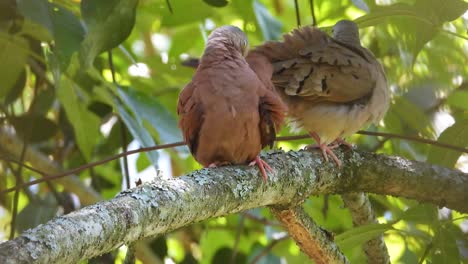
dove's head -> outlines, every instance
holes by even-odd
[[[231,45],[237,50],[244,56],[247,54],[249,45],[247,37],[243,31],[237,27],[229,25],[225,25],[217,28],[210,34],[208,38],[208,42],[213,41],[222,41],[227,44]]]
[[[332,33],[333,38],[341,42],[358,46],[360,46],[359,31],[357,24],[352,21],[348,20],[340,20],[333,26]]]

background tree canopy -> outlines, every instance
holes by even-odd
[[[245,31],[252,47],[265,41],[277,39],[297,26],[296,9],[292,0],[111,0],[107,1],[79,0],[6,0],[0,2],[0,121],[0,190],[43,177],[28,166],[52,174],[106,158],[131,148],[145,147],[181,141],[175,110],[178,93],[190,80],[195,69],[183,65],[188,59],[202,54],[207,35],[215,27],[226,24],[236,25]],[[312,11],[317,25],[327,31],[339,19],[352,19],[360,26],[362,44],[369,48],[384,65],[392,95],[392,105],[381,125],[367,130],[428,138],[460,147],[468,147],[468,12],[468,3],[460,0],[356,0],[352,1],[298,0],[300,20],[303,25],[313,24]],[[366,259],[360,244],[374,235],[384,233],[392,263],[468,263],[468,222],[465,214],[401,198],[371,195],[370,198],[380,222],[389,224],[369,227],[358,232],[353,229],[350,215],[339,196],[311,197],[305,201],[305,210],[320,225],[339,236],[337,243],[352,263],[362,263]],[[282,259],[289,263],[302,263],[309,261],[266,209],[256,209],[244,213],[205,221],[152,240],[152,249],[162,259],[170,259],[176,263],[216,263],[231,259],[238,263],[280,263]],[[119,161],[108,162],[75,173],[89,192],[97,191],[104,199],[111,199],[126,186],[125,175],[132,175],[132,187],[137,179],[178,176],[200,168],[184,146],[134,155]],[[90,196],[73,190],[74,186],[61,182],[51,181],[0,196],[0,219],[2,240],[6,240],[14,225],[16,234],[83,205],[91,203]],[[355,135],[350,139],[358,148],[468,171],[468,156],[460,152],[423,143],[392,138]],[[299,149],[312,140],[278,142],[276,146],[285,149]],[[122,250],[94,261],[101,263],[121,262],[124,254]],[[18,141],[8,141],[4,135],[16,137]],[[286,126],[279,135],[290,135]],[[29,154],[28,149],[35,149],[35,159]],[[11,155],[14,149],[19,155]]]

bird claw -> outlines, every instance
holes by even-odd
[[[332,144],[336,146],[337,147],[341,145],[345,145],[346,146],[350,149],[353,149],[354,146],[350,143],[346,142],[345,140],[341,138],[338,138],[334,140]]]
[[[328,156],[329,154],[340,169],[342,164],[341,162],[332,150],[333,149],[339,147],[340,144],[344,144],[351,147],[352,149],[352,145],[346,142],[342,139],[341,138],[337,138],[331,145],[320,143],[320,138],[317,133],[313,132],[309,134],[316,140],[317,144],[310,145],[306,146],[306,149],[317,149],[317,148],[321,149],[323,157],[327,163],[329,161]]]
[[[316,144],[312,145],[306,146],[306,149],[320,149],[325,160],[327,163],[329,160],[328,155],[332,158],[339,168],[342,164],[341,162],[332,150],[333,149],[339,146],[337,145],[329,145],[331,146],[324,144],[317,145],[319,144]]]
[[[216,163],[212,163],[208,165],[207,168],[216,168],[217,167]]]
[[[253,161],[249,163],[249,166],[252,166],[257,165],[259,168],[262,175],[263,181],[266,182],[267,180],[267,171],[271,173],[275,172],[274,171],[269,165],[258,156]]]

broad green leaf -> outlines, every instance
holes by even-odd
[[[386,19],[390,17],[401,16],[405,16],[410,17],[416,19],[420,19],[428,24],[431,24],[431,22],[424,18],[420,18],[417,12],[413,6],[403,3],[397,3],[392,5],[386,6],[378,6],[368,14],[362,16],[354,20],[359,26],[359,27],[363,27],[374,26],[381,23],[386,22]]]
[[[80,44],[83,39],[84,31],[79,19],[70,11],[60,6],[49,2],[45,0],[38,0],[32,1],[18,0],[18,7],[25,17],[47,29],[54,40],[53,50],[58,56],[62,70],[66,69],[73,53],[79,50]],[[45,40],[50,38],[46,36],[39,38],[39,34],[32,32],[36,27],[31,26],[26,28],[26,33],[31,34],[39,39]]]
[[[170,143],[180,141],[182,137],[177,125],[177,121],[171,113],[169,113],[167,109],[161,105],[157,99],[129,87],[122,87],[118,89],[119,95],[126,104],[133,112],[140,125],[143,125],[143,120],[147,120],[157,132],[162,143]]]
[[[204,253],[202,263],[204,264],[213,263],[212,261],[216,253],[223,248],[228,247],[232,247],[232,243],[236,233],[220,229],[210,229],[208,226],[203,233],[200,238],[200,247],[203,253]],[[250,252],[250,249],[256,240],[245,236],[241,236],[239,241],[238,248],[239,252]]]
[[[87,104],[78,96],[81,92],[71,80],[64,76],[62,76],[59,83],[57,85],[56,92],[59,99],[73,128],[74,133],[78,146],[86,160],[90,162],[92,153],[99,137],[99,130],[100,122],[99,118],[87,109]]]
[[[53,27],[55,44],[53,51],[56,52],[60,60],[60,65],[63,72],[69,65],[72,55],[79,50],[81,42],[83,41],[84,34],[84,30],[80,21],[75,15],[66,9],[54,4],[50,4],[49,9],[51,19]]]
[[[437,209],[434,205],[428,204],[420,204],[410,208],[405,211],[399,216],[396,216],[402,220],[415,222],[416,223],[423,223],[430,224],[438,220],[438,213]]]
[[[22,14],[26,18],[36,23],[41,25],[49,31],[52,36],[54,33],[53,26],[49,12],[50,10],[48,1],[44,0],[37,0],[33,1],[25,0],[17,0],[18,9]]]
[[[162,17],[161,21],[161,25],[174,28],[180,25],[186,25],[192,23],[199,22],[203,22],[207,18],[211,16],[218,9],[209,5],[205,2],[199,1],[195,4],[189,1],[171,0],[171,4],[173,12],[174,13],[170,13],[166,5],[162,5],[163,8],[159,9],[159,13]]]
[[[171,47],[169,51],[169,57],[173,58],[174,57],[178,59],[181,53],[186,53],[191,48],[195,45],[202,39],[200,30],[198,24],[191,24],[177,27],[174,31],[171,37]],[[189,39],[192,41],[185,41]]]
[[[147,156],[145,155],[139,155],[136,164],[136,168],[138,172],[140,172],[152,165],[151,164]]]
[[[52,86],[48,88],[37,92],[34,102],[35,103],[30,106],[31,107],[29,111],[36,114],[40,114],[45,115],[49,110],[56,99],[55,88],[54,90]]]
[[[408,249],[408,245],[406,245],[406,249],[401,257],[399,258],[397,263],[418,263],[418,257],[415,253]]]
[[[36,114],[26,114],[22,115],[9,118],[9,120],[15,128],[16,132],[20,135],[22,139],[29,143],[34,143],[44,141],[51,138],[57,133],[58,129],[56,123],[49,119],[43,116]]]
[[[468,3],[458,0],[441,1],[439,0],[418,0],[412,5],[404,3],[398,3],[387,6],[380,6],[373,8],[370,13],[356,19],[356,23],[361,27],[373,26],[385,22],[389,22],[393,25],[398,37],[399,45],[404,47],[408,51],[412,53],[411,64],[413,63],[421,50],[427,43],[435,37],[443,23],[453,20],[463,14],[468,7]]]
[[[7,105],[11,104],[19,98],[23,92],[26,85],[26,76],[27,78],[26,70],[23,68],[18,78],[11,89],[8,92],[5,96],[4,100],[4,104]]]
[[[438,142],[450,144],[455,146],[464,147],[468,147],[468,119],[460,119],[453,125],[444,130],[438,138]],[[432,145],[430,148],[429,153],[427,158],[427,162],[434,164],[436,164],[450,168],[454,167],[456,162],[462,153],[457,151],[439,147]]]
[[[432,129],[430,121],[428,117],[421,109],[411,102],[404,97],[396,98],[395,104],[394,102],[395,106],[390,109],[395,112],[403,126],[406,126],[418,133],[420,133],[427,137],[431,137],[433,133],[433,129]]]
[[[2,62],[0,65],[0,78],[1,82],[0,93],[0,100],[6,97],[20,79],[22,73],[23,73],[29,50],[29,46],[27,40],[17,35],[11,35],[0,31],[0,61]]]
[[[460,90],[461,91],[456,91],[449,95],[447,99],[447,103],[451,106],[458,108],[465,109],[463,110],[468,110],[468,91]]]
[[[282,27],[282,23],[272,16],[266,7],[261,3],[257,0],[253,0],[253,9],[256,16],[257,22],[263,34],[264,40],[275,40],[280,38],[281,34]]]
[[[431,253],[433,263],[460,263],[460,253],[457,244],[457,240],[453,233],[448,229],[442,226],[441,226],[437,233],[433,242],[433,247]]]
[[[202,0],[206,3],[212,6],[217,7],[223,7],[227,5],[228,5],[229,2],[226,0]]]
[[[80,63],[86,68],[92,65],[96,56],[103,52],[111,49],[117,46],[125,40],[130,34],[135,24],[136,8],[139,0],[113,0],[105,1],[81,0],[81,14],[87,26],[88,32],[82,44],[80,51]]]
[[[18,213],[17,218],[17,231],[22,232],[26,230],[34,227],[40,224],[44,224],[55,216],[59,208],[56,200],[50,191],[44,199],[34,200],[30,202]]]
[[[393,229],[392,224],[371,224],[367,225],[359,226],[344,232],[339,235],[335,237],[335,241],[341,249],[348,249],[353,248],[357,246],[361,246],[361,245],[369,240],[374,238],[380,235],[386,231]]]
[[[236,254],[232,248],[228,247],[223,247],[218,249],[211,260],[211,263],[225,263],[227,259],[228,260],[232,260],[231,259],[235,253],[235,257],[233,264],[234,263],[248,263],[246,255],[242,252],[236,252]]]
[[[440,24],[451,21],[463,15],[468,8],[468,2],[460,0],[443,0],[445,1],[437,0],[418,0],[415,2],[415,6],[421,16],[431,18],[434,24]]]
[[[126,126],[135,139],[137,139],[142,147],[150,147],[156,145],[153,139],[147,130],[143,128],[141,123],[134,119],[120,103],[116,99],[115,103],[115,107],[119,115]],[[149,151],[151,152],[146,152],[146,154],[150,160],[153,166],[157,167],[158,155],[157,151]]]

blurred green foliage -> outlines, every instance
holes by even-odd
[[[238,25],[247,33],[252,46],[279,37],[297,26],[293,0],[118,0],[106,1],[76,0],[5,0],[0,2],[0,115],[2,126],[13,127],[20,138],[57,162],[64,168],[71,168],[121,152],[133,140],[144,147],[173,142],[181,140],[175,109],[178,93],[190,80],[194,70],[180,64],[187,58],[201,56],[207,35],[214,27],[226,24]],[[363,45],[371,49],[384,65],[392,93],[392,106],[381,125],[370,130],[421,136],[464,147],[468,147],[468,23],[467,2],[459,0],[353,0],[316,0],[314,8],[318,26],[327,31],[339,19],[353,19],[360,25]],[[376,235],[384,233],[393,263],[468,263],[468,233],[466,215],[405,199],[373,195],[371,199],[382,224],[352,228],[351,218],[338,196],[330,196],[325,206],[323,197],[311,197],[305,204],[305,209],[320,225],[336,234],[336,240],[352,263],[363,263],[365,257],[359,244]],[[155,240],[152,244],[155,254],[179,263],[217,263],[228,260],[234,263],[306,263],[307,258],[285,234],[266,209],[256,209],[246,213],[214,219],[188,227]],[[455,151],[404,140],[355,135],[351,139],[359,148],[461,169],[468,170],[468,158]],[[17,232],[34,226],[71,209],[65,205],[60,186],[40,186],[20,194]],[[139,155],[129,161],[134,173],[156,166],[165,171],[166,176],[180,175],[199,168],[184,147]],[[123,170],[122,163],[111,162],[81,173],[81,178],[108,199],[121,190]],[[13,186],[15,182],[12,170],[16,166],[2,161],[0,189]],[[312,23],[310,1],[298,0],[303,25]],[[298,149],[310,140],[283,142],[276,144],[284,149]],[[11,212],[12,194],[0,198],[1,206]],[[27,181],[39,175],[23,169],[23,180]],[[11,215],[5,213],[0,222],[6,223]],[[280,134],[289,134],[285,127]]]

